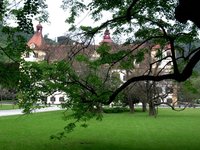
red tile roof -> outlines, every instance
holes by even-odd
[[[32,37],[28,42],[27,45],[30,46],[33,42],[35,45],[35,49],[40,49],[44,47],[45,45],[45,40],[43,38],[42,32],[42,28],[41,24],[38,24],[36,27],[36,31],[34,35]]]
[[[112,43],[113,42],[110,36],[110,33],[108,29],[106,29],[106,32],[105,30],[103,38],[102,43]]]

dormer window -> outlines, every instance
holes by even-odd
[[[25,58],[29,58],[30,56],[29,52],[26,52],[25,54]]]
[[[34,53],[34,57],[37,58],[38,58],[38,53]]]
[[[59,97],[59,101],[62,102],[64,102],[64,97]]]
[[[171,56],[171,51],[167,51],[167,56]]]
[[[123,75],[123,81],[126,81],[126,75]]]
[[[55,100],[56,100],[54,96],[53,95],[50,99],[51,102],[55,102]]]
[[[30,44],[30,49],[34,49],[35,48],[35,44],[33,43]]]

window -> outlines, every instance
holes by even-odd
[[[126,75],[123,75],[123,81],[126,81]]]
[[[169,51],[167,51],[167,56],[171,56],[171,52]]]
[[[55,97],[53,95],[50,99],[50,101],[55,102]]]
[[[64,102],[64,97],[59,97],[59,101],[62,102]]]
[[[167,101],[167,103],[172,103],[172,98],[168,98]]]
[[[29,58],[30,56],[30,55],[28,51],[25,55],[25,58]]]
[[[37,58],[38,58],[38,53],[34,53],[34,57]]]

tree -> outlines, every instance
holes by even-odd
[[[73,23],[75,18],[78,14],[79,11],[83,11],[87,8],[91,11],[91,15],[97,20],[94,21],[98,21],[104,16],[101,16],[102,10],[109,11],[109,14],[114,9],[113,18],[107,21],[101,25],[95,28],[87,27],[81,28],[85,31],[84,34],[92,38],[95,33],[104,28],[109,26],[113,29],[115,34],[120,34],[123,32],[131,33],[135,33],[135,38],[128,38],[125,42],[126,44],[133,43],[137,39],[143,40],[140,45],[148,41],[155,44],[159,44],[162,46],[169,44],[171,48],[171,56],[169,56],[173,65],[173,71],[168,74],[162,75],[144,75],[136,77],[130,79],[119,88],[110,96],[110,100],[108,102],[112,101],[118,93],[122,91],[128,85],[133,82],[141,80],[153,80],[158,81],[166,79],[173,79],[179,82],[184,81],[191,76],[192,71],[194,67],[198,61],[199,53],[198,46],[189,51],[187,54],[183,53],[185,49],[179,45],[192,42],[197,36],[197,28],[192,24],[181,24],[177,22],[174,17],[174,10],[177,4],[177,1],[160,1],[148,2],[144,0],[140,0],[126,1],[122,3],[122,1],[118,1],[114,3],[109,1],[105,1],[98,2],[94,1],[88,4],[77,1],[75,1],[70,7],[68,1],[65,1],[65,8],[71,8],[72,14],[68,21],[69,23]],[[179,65],[181,62],[184,63],[184,67],[180,68]],[[134,51],[137,48],[130,50],[130,52]],[[163,61],[166,57],[158,60]],[[124,25],[127,24],[127,26]]]
[[[186,81],[192,74],[195,65],[199,62],[200,56],[200,48],[195,46],[188,48],[184,46],[198,39],[198,29],[194,24],[189,22],[182,24],[174,19],[174,12],[178,2],[173,0],[156,0],[152,1],[144,0],[122,0],[112,1],[108,0],[90,1],[90,2],[75,0],[63,0],[63,8],[70,10],[71,15],[66,21],[72,24],[70,31],[75,34],[78,40],[77,44],[68,54],[65,61],[52,63],[51,66],[45,65],[46,73],[39,68],[31,69],[33,76],[26,76],[32,91],[28,90],[29,86],[24,88],[22,87],[28,85],[23,83],[21,89],[24,89],[22,96],[24,98],[22,103],[29,110],[31,105],[27,105],[37,99],[38,93],[43,93],[48,91],[59,90],[64,91],[68,94],[70,99],[65,105],[66,108],[72,108],[74,111],[73,117],[77,120],[66,127],[66,131],[70,131],[74,128],[77,121],[85,121],[90,118],[96,116],[98,119],[101,115],[98,110],[98,105],[107,105],[117,99],[121,98],[121,92],[130,85],[135,82],[144,81],[157,83],[164,80],[174,80],[178,82]],[[108,78],[112,69],[131,70],[135,70],[135,62],[139,64],[146,60],[146,53],[154,56],[149,63],[137,76],[133,76],[119,86],[114,86],[110,89],[107,83],[114,82]],[[90,44],[94,35],[106,28],[111,28],[115,36],[126,34],[127,38],[122,45],[117,45],[102,44],[96,51],[98,57],[94,59],[89,59],[94,54],[94,50]],[[112,18],[103,23],[99,26],[94,27],[88,26],[82,26],[78,30],[74,23],[79,14],[83,13],[88,10],[94,21],[99,21],[105,16],[103,12],[111,14]],[[100,68],[105,69],[104,77],[98,74]],[[87,70],[80,71],[81,66]],[[24,91],[33,92],[29,94],[24,93]],[[34,76],[36,72],[39,77],[35,78]],[[76,64],[81,62],[82,66]],[[172,68],[167,68],[170,64]],[[89,72],[83,75],[83,72]]]
[[[191,104],[195,103],[195,101],[199,99],[199,84],[198,84],[200,79],[199,78],[199,74],[195,72],[196,73],[193,73],[192,77],[185,82],[184,83],[180,83],[179,86],[178,91],[179,101],[185,103]]]
[[[198,10],[199,6],[198,8],[197,1],[193,0],[189,1],[191,2],[184,0],[179,0],[179,5],[176,7],[175,12],[175,16],[177,20],[183,23],[185,23],[189,20],[193,21],[199,28],[200,26],[200,20],[199,18],[196,10]]]
[[[48,17],[48,13],[46,11],[46,6],[45,1],[37,0],[24,0],[20,1],[6,0],[2,0],[0,3],[0,35],[1,33],[0,42],[0,71],[1,69],[0,76],[1,80],[0,81],[0,85],[7,88],[17,88],[18,84],[19,79],[20,81],[19,70],[19,65],[22,60],[21,59],[22,54],[23,52],[31,50],[26,46],[27,38],[29,33],[33,33],[33,28],[32,21],[33,19],[37,19],[41,21],[45,21]],[[8,22],[12,20],[13,23],[15,21],[14,25]]]
[[[148,2],[144,0],[138,0],[128,1],[128,0],[124,2],[120,1],[114,2],[106,1],[92,1],[91,3],[87,4],[83,2],[75,1],[72,5],[66,1],[65,2],[64,8],[70,8],[72,12],[71,16],[68,20],[69,23],[73,23],[79,11],[84,11],[86,8],[90,10],[93,18],[95,18],[95,21],[99,21],[103,17],[102,10],[105,10],[111,13],[113,9],[114,11],[112,18],[99,26],[93,28],[89,27],[81,27],[86,32],[82,33],[89,37],[91,37],[100,30],[106,27],[109,27],[113,29],[115,34],[121,34],[124,32],[132,34],[134,33],[135,38],[127,38],[124,44],[129,44],[134,43],[135,40],[138,39],[142,41],[140,46],[148,41],[148,42],[161,45],[162,48],[169,43],[171,55],[161,59],[161,54],[157,56],[158,60],[151,63],[152,64],[166,60],[167,58],[171,58],[171,62],[173,65],[173,71],[167,74],[158,74],[154,75],[148,74],[138,76],[130,79],[119,88],[115,90],[109,99],[107,103],[110,103],[115,97],[115,96],[131,83],[142,80],[149,80],[160,81],[166,79],[172,79],[181,82],[187,80],[191,75],[194,67],[199,59],[199,48],[194,46],[191,50],[187,50],[181,45],[189,43],[193,41],[197,38],[197,29],[194,24],[181,24],[177,22],[174,17],[174,10],[177,4],[177,1],[160,1]],[[129,50],[129,54],[139,48],[139,47]],[[149,74],[152,70],[151,68],[151,64],[149,68]],[[123,55],[123,58],[131,55]]]

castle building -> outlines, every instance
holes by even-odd
[[[62,48],[56,49],[56,46],[54,46],[47,44],[43,37],[43,36],[42,32],[43,28],[41,24],[39,24],[36,26],[36,30],[35,32],[28,42],[27,44],[28,46],[32,51],[25,53],[23,57],[25,61],[36,62],[38,62],[46,60],[52,61],[57,60],[61,60],[66,54],[63,53]],[[67,97],[65,93],[57,91],[51,95],[48,96],[44,98],[45,103],[50,104],[61,104]],[[53,54],[57,53],[53,56],[55,57],[52,57]],[[56,52],[54,51],[57,50]],[[52,53],[53,52],[55,53]]]
[[[99,46],[93,45],[91,45],[85,48],[78,43],[78,45],[75,41],[65,42],[61,42],[64,44],[56,45],[51,45],[47,43],[44,39],[42,32],[43,28],[41,24],[36,25],[36,31],[27,43],[27,44],[32,51],[29,52],[23,55],[23,57],[25,61],[36,62],[44,61],[45,60],[50,63],[56,61],[64,60],[68,58],[69,59],[77,52],[82,48],[84,48],[82,50],[93,60],[100,58],[99,54],[94,50]],[[140,64],[136,63],[137,62],[132,62],[135,67],[134,68],[136,69],[128,71],[124,69],[119,69],[121,68],[117,67],[112,68],[111,72],[117,72],[122,82],[124,82],[130,77],[134,76],[134,74],[143,73],[144,73],[146,68],[147,68],[147,62],[148,62],[156,58],[155,56],[157,52],[157,50],[161,48],[159,45],[155,45],[151,47],[151,53],[147,56],[144,57],[148,58],[145,62]],[[46,97],[46,103],[51,104],[60,104],[67,99],[67,95],[63,92],[58,91]],[[162,74],[168,73],[171,69],[172,64],[171,63],[170,56],[169,58],[162,61],[158,64],[155,63],[152,67],[155,71],[160,72],[162,71]],[[111,38],[110,33],[108,29],[106,29],[102,40],[100,44],[106,43],[110,45],[112,48],[111,52],[112,51],[113,53],[119,49],[115,47],[125,48],[121,45],[119,45],[115,44]],[[173,102],[176,101],[176,96],[173,91],[170,91],[166,97],[165,96],[164,101],[168,102],[169,101]],[[163,49],[163,53],[164,57],[166,57],[171,55],[169,50],[170,48],[171,47],[167,46]],[[162,86],[165,84],[161,83],[158,85],[161,89],[161,93],[165,94],[168,86]],[[125,50],[126,49],[133,49],[138,46],[137,45],[138,44],[132,45],[126,46]],[[149,45],[145,44],[141,47],[146,47]],[[129,76],[128,72],[132,72]],[[74,66],[78,69],[79,66]],[[166,68],[163,71],[162,68]],[[63,39],[65,37],[62,37],[62,41]],[[151,60],[148,59],[150,58]]]

